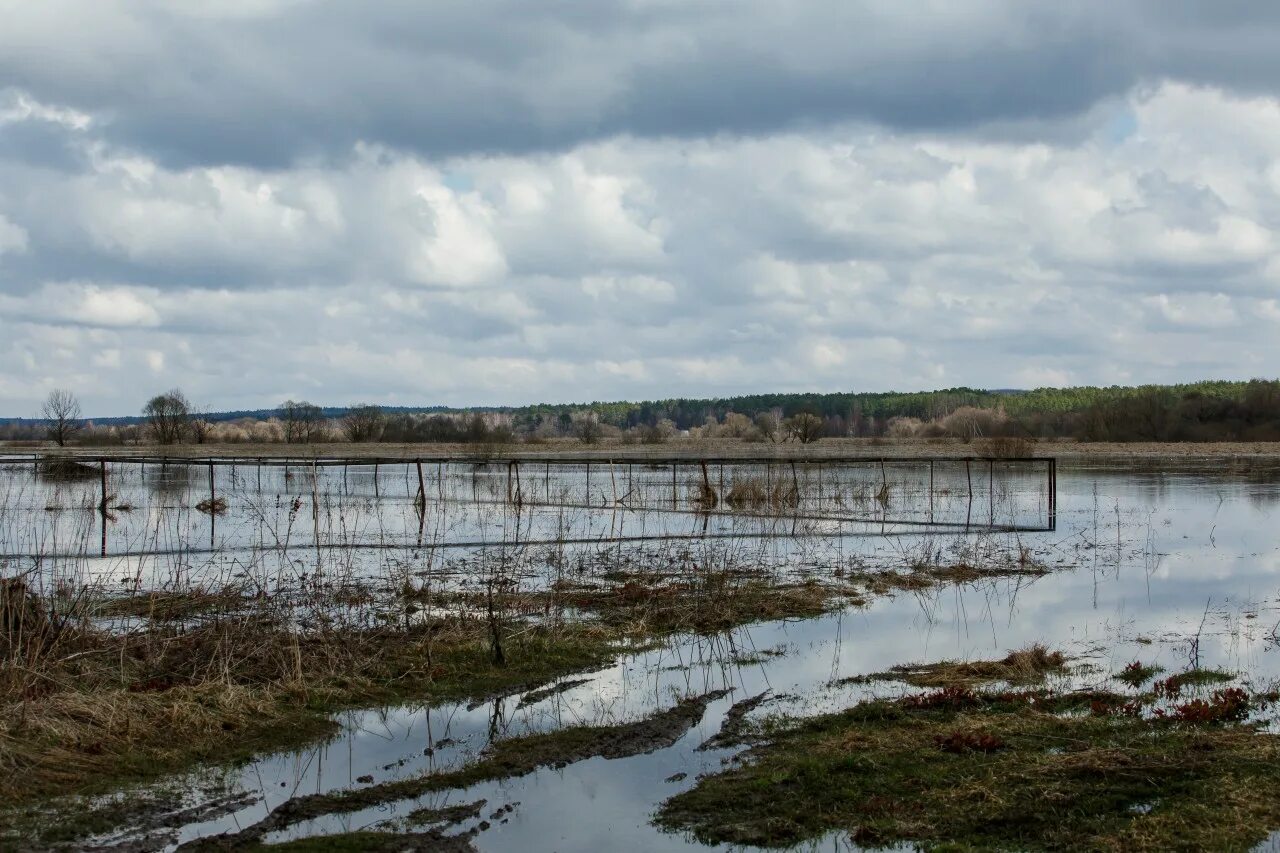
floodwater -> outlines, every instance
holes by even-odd
[[[471,842],[482,851],[700,848],[692,838],[655,829],[650,818],[664,800],[733,760],[733,750],[698,749],[719,730],[730,705],[768,691],[769,698],[750,715],[820,713],[905,689],[891,682],[852,685],[841,680],[914,661],[1001,657],[1009,650],[1040,641],[1073,657],[1070,683],[1119,689],[1110,675],[1137,658],[1175,672],[1194,665],[1238,672],[1241,682],[1264,690],[1280,678],[1280,539],[1276,536],[1280,481],[1273,477],[1063,467],[1058,473],[1055,513],[1050,511],[1043,468],[991,473],[935,469],[932,491],[919,464],[903,471],[828,467],[821,497],[812,478],[796,506],[772,515],[699,515],[687,504],[702,472],[682,472],[672,501],[671,471],[647,471],[643,485],[620,486],[621,473],[592,470],[590,492],[578,472],[541,481],[524,472],[523,489],[549,486],[556,500],[511,507],[506,469],[425,477],[426,518],[420,546],[416,471],[380,472],[375,499],[371,474],[347,472],[345,493],[333,468],[292,488],[279,470],[260,491],[252,471],[213,485],[231,504],[226,516],[211,519],[185,507],[209,486],[202,471],[165,490],[145,473],[118,493],[139,507],[107,530],[105,558],[94,513],[43,508],[81,505],[98,483],[43,484],[30,471],[12,470],[7,501],[0,501],[0,552],[9,574],[38,553],[43,570],[84,574],[110,583],[171,582],[176,574],[280,571],[291,557],[256,562],[243,554],[280,553],[279,534],[290,522],[288,555],[335,552],[314,545],[346,541],[368,558],[357,573],[423,560],[426,553],[528,548],[536,553],[520,582],[536,586],[548,576],[537,569],[550,547],[598,558],[634,544],[629,559],[641,560],[669,536],[683,548],[738,548],[737,554],[812,577],[856,567],[901,569],[924,549],[967,555],[1005,551],[1026,554],[1051,571],[1041,576],[999,577],[882,597],[821,618],[752,624],[714,636],[683,636],[595,671],[565,677],[583,683],[529,704],[518,695],[476,704],[372,709],[344,714],[340,736],[309,748],[263,757],[241,768],[212,768],[169,783],[186,789],[193,804],[212,780],[247,799],[236,811],[148,835],[156,849],[252,825],[290,796],[357,788],[456,767],[475,759],[496,739],[575,725],[605,725],[634,720],[719,689],[733,691],[711,703],[701,721],[670,747],[623,759],[596,758],[524,776],[301,822],[266,837],[267,841],[364,829],[397,829],[414,809],[486,800],[480,815],[448,831],[478,830]],[[333,521],[291,499],[308,491],[348,496],[328,502]],[[39,534],[25,533],[20,517],[39,511],[50,517]],[[809,847],[852,850],[851,842],[835,835]],[[613,494],[630,492],[640,499],[621,509]],[[119,833],[100,842],[138,841],[139,833]],[[155,509],[155,496],[166,496],[170,510]],[[147,549],[171,552],[163,557],[138,556]]]

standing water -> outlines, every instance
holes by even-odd
[[[873,586],[825,615],[748,623],[717,632],[665,636],[604,666],[482,701],[375,708],[340,714],[340,734],[303,748],[261,756],[238,767],[211,766],[154,786],[179,795],[166,815],[115,828],[92,839],[101,846],[165,850],[227,833],[268,843],[366,830],[405,833],[431,828],[482,850],[688,849],[703,846],[689,835],[658,829],[652,817],[665,800],[739,760],[742,749],[717,735],[744,720],[824,714],[873,697],[911,692],[900,680],[861,678],[905,663],[990,658],[1039,642],[1069,656],[1063,687],[1114,687],[1113,674],[1137,659],[1169,670],[1220,669],[1251,689],[1271,689],[1280,678],[1280,551],[1275,534],[1280,483],[1270,476],[1065,466],[1052,482],[1045,463],[915,462],[910,464],[732,465],[675,469],[654,465],[445,464],[144,466],[108,463],[105,495],[96,462],[60,478],[18,461],[0,471],[0,571],[53,594],[61,586],[117,594],[239,585],[273,594],[293,593],[317,581],[391,589],[406,579],[428,579],[439,590],[481,590],[498,564],[507,587],[531,593],[643,574],[667,563],[748,566],[797,583],[901,576],[924,565],[962,565],[975,570],[938,584]],[[513,738],[583,726],[616,727],[636,742],[506,778],[482,779],[436,791],[414,782],[470,767]],[[689,706],[659,731],[627,726]],[[110,630],[137,630],[137,617],[101,617]],[[853,841],[836,834],[812,846],[855,850]],[[358,605],[333,615],[338,621],[368,618]],[[315,796],[364,791],[346,799]],[[281,810],[290,801],[315,807]]]

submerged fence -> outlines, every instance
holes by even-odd
[[[1057,466],[1054,458],[935,457],[931,458],[867,457],[796,459],[725,457],[651,457],[612,460],[564,455],[543,459],[431,457],[341,458],[216,457],[196,459],[158,455],[103,458],[9,454],[0,457],[9,480],[24,478],[38,486],[23,502],[29,512],[90,508],[100,520],[97,551],[132,554],[127,528],[141,526],[133,510],[186,509],[191,520],[182,537],[187,552],[218,550],[220,527],[237,524],[236,510],[261,518],[271,510],[294,526],[295,515],[311,516],[310,547],[421,547],[426,521],[450,507],[495,508],[529,518],[527,544],[566,542],[564,529],[548,533],[558,512],[562,528],[565,511],[611,517],[608,536],[617,539],[788,535],[781,522],[803,522],[834,535],[858,525],[941,531],[1053,531],[1057,521]],[[321,515],[357,505],[374,507],[373,513],[401,513],[404,523],[379,518],[377,540],[350,532],[345,518],[326,528]],[[455,524],[451,536],[435,537],[435,547],[477,547],[486,543],[484,526]],[[680,531],[634,522],[634,518],[694,518],[694,528]],[[0,543],[0,557],[23,553],[11,543]],[[122,550],[110,548],[114,524]],[[221,548],[235,548],[235,537],[224,536]],[[581,538],[606,537],[595,529]]]

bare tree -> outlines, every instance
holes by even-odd
[[[811,413],[803,412],[795,415],[788,420],[786,425],[790,434],[803,444],[808,444],[823,436],[825,426],[821,417]]]
[[[368,442],[377,441],[381,436],[384,428],[385,416],[381,409],[377,405],[362,404],[351,407],[342,418],[342,430],[348,440],[354,442]]]
[[[579,419],[576,425],[576,429],[577,435],[580,441],[585,444],[594,444],[598,442],[603,434],[603,429],[594,412],[591,412]]]
[[[149,428],[156,442],[162,444],[174,444],[180,442],[188,431],[191,406],[185,395],[180,389],[174,388],[167,392],[152,398],[143,409],[143,414],[147,419]]]
[[[70,391],[62,389],[51,390],[42,407],[42,415],[47,423],[48,437],[60,446],[64,446],[83,426],[80,403]]]
[[[305,401],[286,400],[279,408],[277,413],[282,425],[285,443],[310,443],[322,440],[324,436],[324,417],[322,409],[318,406]]]
[[[202,406],[192,409],[188,422],[188,427],[193,440],[198,444],[204,444],[209,439],[212,429],[212,424],[208,416],[207,407]]]

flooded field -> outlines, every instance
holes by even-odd
[[[381,632],[444,637],[443,625],[474,625],[487,654],[503,664],[533,631],[558,630],[608,638],[608,653],[595,663],[489,689],[459,688],[453,700],[426,689],[418,699],[332,712],[337,725],[279,751],[254,747],[232,765],[215,759],[147,783],[27,804],[25,816],[38,823],[75,815],[62,837],[13,818],[7,843],[33,848],[166,849],[296,842],[347,843],[347,848],[520,850],[699,849],[732,843],[844,850],[912,843],[789,819],[784,831],[743,832],[667,804],[721,773],[775,757],[748,752],[770,726],[903,699],[943,685],[915,665],[941,661],[1002,661],[1011,650],[1042,647],[1062,657],[1042,674],[1054,696],[1089,696],[1095,717],[1105,716],[1111,697],[1138,698],[1154,679],[1193,673],[1129,716],[1162,716],[1235,687],[1262,698],[1280,685],[1280,545],[1275,534],[1280,483],[1274,472],[1138,471],[1101,466],[1055,469],[1044,460],[687,464],[467,463],[324,465],[78,463],[60,468],[14,459],[0,468],[0,576],[20,580],[46,619],[121,638],[161,630],[167,640],[267,616],[297,637]],[[122,692],[148,696],[190,687],[171,668],[119,686]],[[1259,699],[1238,716],[1271,729],[1271,706]],[[1133,823],[1160,813],[1161,802],[1127,803]],[[1151,670],[1143,680],[1115,678],[1134,665]],[[39,703],[48,691],[27,684],[25,701]],[[428,683],[439,676],[427,645]],[[996,684],[1015,684],[1016,676],[997,670]]]

